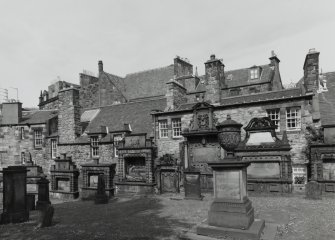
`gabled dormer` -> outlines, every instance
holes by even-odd
[[[262,68],[259,66],[258,66],[255,65],[250,68],[249,69],[248,77],[248,81],[256,81],[260,80],[261,75],[262,71]]]

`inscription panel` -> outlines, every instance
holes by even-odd
[[[241,199],[240,184],[240,171],[218,171],[216,172],[215,173],[215,190],[216,198],[232,199],[237,200]]]

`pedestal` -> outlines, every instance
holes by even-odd
[[[214,200],[210,208],[208,215],[208,221],[197,228],[197,234],[212,237],[221,238],[227,236],[237,237],[240,239],[259,239],[262,231],[265,225],[263,220],[254,221],[254,210],[251,201],[248,199],[246,185],[247,184],[246,169],[249,163],[242,162],[235,160],[223,160],[222,162],[208,163],[213,168],[214,182]]]

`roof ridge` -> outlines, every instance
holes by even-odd
[[[83,111],[93,110],[96,109],[100,109],[113,106],[125,105],[130,104],[140,103],[144,102],[155,101],[159,100],[166,99],[164,95],[164,97],[162,96],[163,97],[152,99],[146,99],[142,101],[136,101],[134,102],[130,101],[125,103],[113,104],[102,106],[98,107],[90,108],[83,109]]]
[[[126,74],[126,75],[125,77],[137,74],[151,71],[158,70],[166,68],[173,66],[173,64],[170,64],[170,65],[162,67],[152,68],[151,69],[143,70],[131,73]]]
[[[227,72],[236,71],[243,70],[247,70],[251,67],[245,67],[247,68],[242,68],[227,70],[225,70],[225,74]],[[252,67],[256,66],[257,67],[261,67],[270,66],[270,64],[265,64],[261,65],[253,65]]]

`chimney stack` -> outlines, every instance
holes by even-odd
[[[99,73],[102,73],[103,71],[103,62],[100,60],[99,59],[98,65]]]
[[[220,59],[216,59],[215,55],[213,54],[212,54],[207,62],[205,62],[205,69],[206,89],[206,93],[205,100],[210,103],[215,104],[220,103],[221,97],[221,87],[225,85],[224,68],[225,66]]]
[[[319,67],[319,56],[320,52],[317,52],[314,48],[310,49],[306,56],[303,68],[304,70],[304,86],[306,90],[306,92],[312,92],[318,88]]]
[[[17,124],[21,121],[22,115],[22,103],[20,102],[5,102],[3,103],[2,104],[2,124],[8,125]]]

